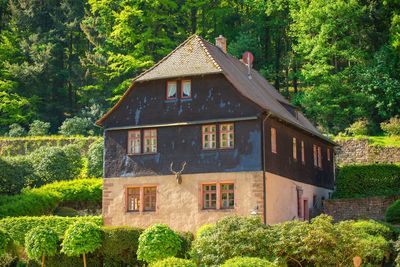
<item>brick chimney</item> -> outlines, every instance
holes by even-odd
[[[220,48],[224,53],[227,53],[227,39],[221,35],[218,36],[220,37],[215,38],[216,42],[216,46]]]

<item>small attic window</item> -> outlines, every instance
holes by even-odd
[[[166,99],[169,100],[173,99],[177,99],[177,81],[167,81],[166,92]]]
[[[191,80],[182,80],[181,85],[181,98],[183,99],[187,99],[191,98]]]

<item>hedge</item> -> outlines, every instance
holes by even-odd
[[[386,211],[385,218],[386,221],[393,224],[400,224],[400,200],[397,200],[388,207]]]
[[[29,216],[48,215],[52,213],[57,206],[68,206],[80,209],[83,208],[101,208],[102,184],[102,179],[76,179],[76,180],[56,182],[51,184],[46,185],[36,189],[31,189],[23,191],[20,195],[10,196],[0,196],[0,219],[9,216]]]
[[[182,259],[174,257],[170,257],[156,262],[149,265],[151,267],[196,267],[196,265],[195,263],[191,261],[186,259]]]
[[[278,266],[274,264],[267,260],[254,257],[236,257],[226,261],[221,267],[270,267],[276,267]]]
[[[52,228],[60,237],[62,237],[66,229],[72,224],[78,221],[89,221],[94,223],[98,225],[102,225],[102,220],[101,216],[93,216],[71,217],[48,216],[32,217],[25,216],[23,217],[13,217],[5,218],[0,220],[0,227],[6,230],[10,235],[13,240],[17,243],[22,246],[24,245],[25,236],[31,229],[39,226],[48,227]]]
[[[400,194],[400,165],[390,164],[372,164],[368,165],[347,165],[340,167],[337,177],[336,184],[336,190],[334,194],[334,198],[352,198],[378,196],[391,196]]]
[[[35,181],[39,179],[34,173],[33,165],[31,161],[28,157],[22,156],[7,158],[0,158],[0,194],[8,194],[6,195],[18,194],[25,187]]]

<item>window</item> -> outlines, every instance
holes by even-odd
[[[216,149],[216,125],[206,125],[202,127],[202,137],[203,149]]]
[[[220,127],[220,148],[233,148],[234,146],[234,125],[232,124],[221,124]]]
[[[321,147],[318,146],[318,167],[321,168],[322,168],[322,158]]]
[[[134,212],[140,211],[140,187],[136,187],[138,188],[128,188],[127,192],[128,202],[128,211],[136,211]]]
[[[156,209],[157,187],[155,186],[145,186],[139,187],[140,186],[137,187],[127,188],[127,211],[130,212],[155,211]]]
[[[277,153],[276,135],[276,130],[275,128],[271,128],[271,149],[272,153]]]
[[[177,81],[167,81],[166,96],[167,99],[176,99],[177,97]]]
[[[211,184],[209,185],[203,185],[203,209],[216,209],[217,199],[217,185],[215,184]]]
[[[129,131],[128,134],[128,154],[140,154],[141,152],[141,135],[140,130],[137,130],[133,131]]]
[[[221,209],[230,209],[234,208],[234,184],[230,183],[232,184],[221,184]]]
[[[182,80],[181,85],[181,97],[182,99],[186,99],[191,98],[191,80]]]
[[[144,130],[144,153],[156,153],[157,151],[157,130],[155,129],[150,129],[148,130]]]
[[[297,142],[296,138],[292,138],[293,148],[293,159],[296,160],[297,160]]]
[[[206,184],[202,184],[202,208],[207,210],[208,209],[234,209],[235,205],[234,194],[234,182],[221,182],[223,183],[216,182],[218,183]]]
[[[327,148],[327,160],[330,161],[331,159],[331,157],[330,148]]]
[[[314,166],[316,167],[318,166],[317,151],[317,146],[315,145],[313,145],[313,154]]]
[[[304,141],[301,141],[301,159],[303,164],[305,164],[305,148]]]
[[[143,196],[144,200],[143,201],[144,211],[155,211],[156,209],[156,187],[144,187],[143,190]]]

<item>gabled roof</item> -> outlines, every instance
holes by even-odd
[[[333,144],[334,142],[320,133],[306,117],[299,110],[297,118],[286,109],[283,104],[291,106],[287,99],[282,96],[266,79],[253,69],[250,70],[251,78],[248,75],[248,67],[240,61],[197,35],[193,35],[184,42],[169,54],[152,67],[135,78],[131,86],[125,93],[114,107],[105,114],[101,119],[96,122],[99,125],[118,107],[121,102],[129,93],[133,88],[135,83],[151,80],[167,78],[180,77],[218,73],[222,73],[233,86],[244,96],[274,116],[294,126],[319,137]]]

